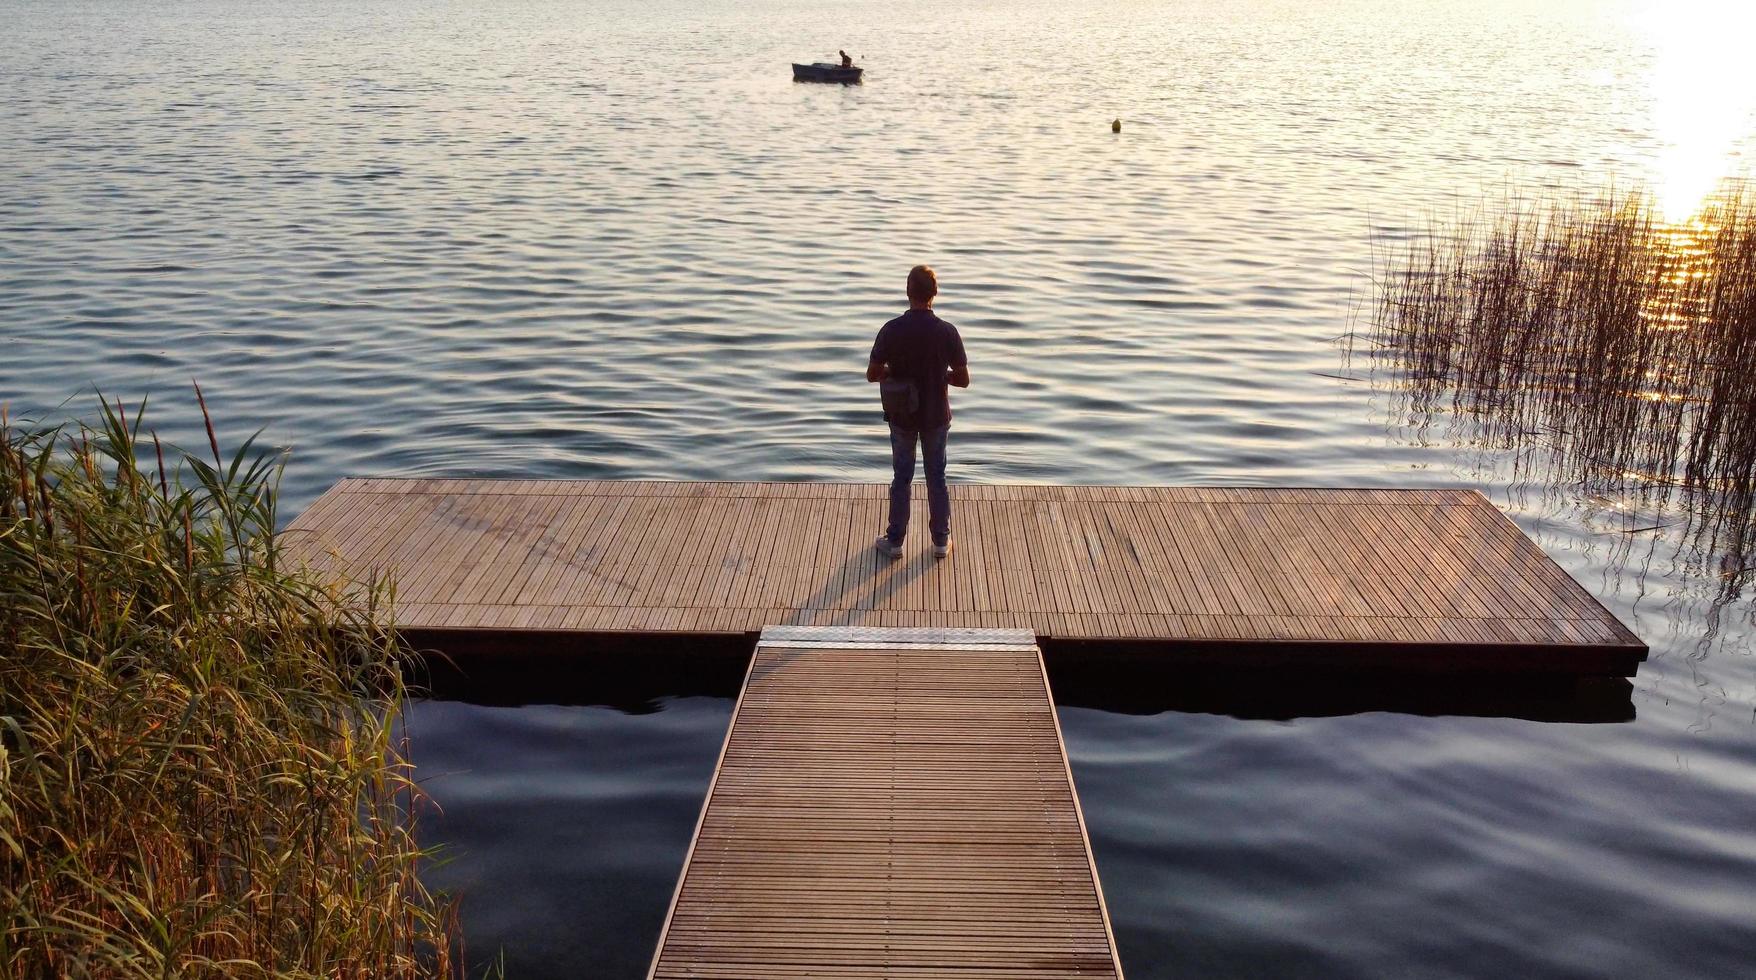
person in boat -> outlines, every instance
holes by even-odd
[[[838,50],[840,57],[840,67],[844,69],[852,68],[853,64],[851,57],[843,50]]]
[[[946,477],[946,448],[951,415],[948,386],[969,387],[970,381],[967,359],[959,331],[937,315],[932,308],[938,291],[935,270],[919,264],[908,273],[906,290],[910,309],[883,325],[874,342],[866,374],[868,383],[879,383],[891,443],[893,475],[889,493],[888,526],[875,542],[878,550],[891,559],[900,557],[907,532],[917,443],[924,463],[929,503],[929,526],[935,558],[945,558],[951,551],[950,507]]]

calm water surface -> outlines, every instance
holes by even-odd
[[[1493,696],[1280,698],[1280,677],[1232,679],[1186,698],[1173,677],[1125,706],[1094,696],[1063,705],[1063,720],[1124,962],[1131,976],[1739,976],[1756,946],[1756,700],[1749,598],[1725,593],[1719,557],[1682,550],[1665,529],[1624,535],[1626,501],[1583,497],[1470,448],[1458,427],[1411,418],[1341,343],[1372,267],[1372,240],[1410,235],[1425,215],[1503,193],[1643,179],[1685,199],[1700,173],[1737,170],[1753,127],[1736,85],[1689,99],[1689,79],[1748,59],[1710,57],[1729,27],[1618,1],[1456,4],[1440,0],[877,3],[702,0],[335,4],[0,0],[0,399],[42,415],[91,386],[182,412],[196,377],[234,441],[256,425],[293,450],[286,504],[295,511],[343,474],[879,480],[887,474],[881,423],[860,374],[872,332],[900,308],[903,271],[923,259],[941,270],[943,314],[964,330],[976,385],[957,399],[954,480],[1016,482],[1479,487],[1654,647],[1634,686],[1591,695],[1584,711],[1507,707]],[[654,695],[640,707],[423,703],[408,721],[453,859],[432,877],[461,892],[472,951],[525,976],[641,976],[731,708],[726,698]],[[792,84],[785,66],[845,47],[869,68],[857,88]]]

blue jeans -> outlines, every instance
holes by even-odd
[[[934,543],[944,543],[950,534],[950,507],[946,476],[946,448],[949,425],[922,431],[902,429],[892,425],[890,429],[893,467],[887,536],[892,543],[899,544],[905,539],[908,525],[917,440],[920,444],[924,463],[929,502],[929,527]]]

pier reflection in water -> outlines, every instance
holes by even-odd
[[[1223,715],[1246,720],[1289,720],[1378,712],[1428,716],[1495,717],[1573,723],[1613,723],[1633,720],[1632,684],[1622,677],[1388,672],[1323,668],[1160,665],[1141,658],[1119,659],[1085,656],[1053,643],[1043,644],[1055,704],[1130,714],[1185,712]],[[496,654],[492,664],[477,659],[433,670],[423,685],[432,699],[495,707],[538,705],[609,707],[633,715],[652,713],[678,697],[736,698],[750,654],[746,644],[739,650],[644,652],[637,661],[613,664],[606,660],[586,665],[549,653]]]

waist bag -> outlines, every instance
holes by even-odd
[[[915,382],[907,379],[889,378],[879,382],[879,389],[882,406],[886,416],[891,424],[903,429],[918,430],[919,392]]]

